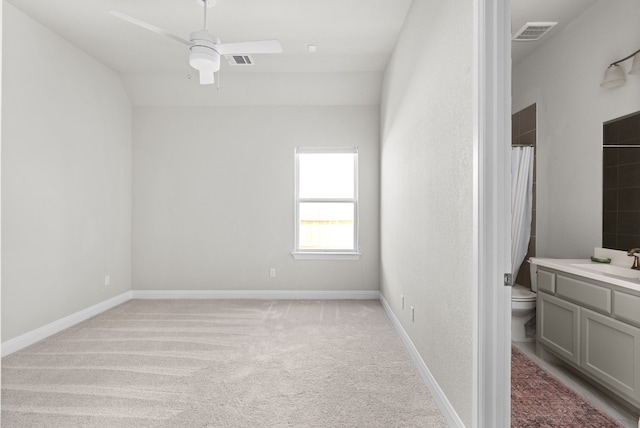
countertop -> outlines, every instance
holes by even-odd
[[[640,292],[640,279],[625,278],[611,274],[592,271],[575,265],[584,264],[588,264],[599,265],[600,263],[593,262],[589,259],[563,259],[543,258],[531,257],[531,263],[533,264],[591,279],[608,283]],[[614,265],[620,267],[619,265]]]

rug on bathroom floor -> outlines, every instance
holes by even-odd
[[[612,428],[622,426],[607,415],[595,408],[583,398],[560,382],[545,370],[540,367],[515,348],[512,348],[512,366],[511,379],[512,383],[511,396],[512,403],[511,426],[515,428],[535,427],[539,428],[548,427]]]

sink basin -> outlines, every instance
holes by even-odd
[[[613,265],[607,264],[572,264],[572,266],[596,272],[603,274],[612,275],[625,278],[631,279],[635,279],[640,280],[640,271]]]

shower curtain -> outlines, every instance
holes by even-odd
[[[512,147],[512,157],[511,174],[512,178],[511,195],[511,202],[512,224],[511,230],[512,242],[512,267],[513,281],[515,282],[521,265],[527,253],[531,230],[532,214],[533,161],[534,153],[534,147]]]

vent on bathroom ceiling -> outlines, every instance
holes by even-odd
[[[517,41],[536,41],[540,39],[552,29],[558,22],[527,22],[512,38],[512,40]]]
[[[248,55],[225,55],[226,58],[230,65],[245,66],[250,66],[254,64],[252,58]]]

